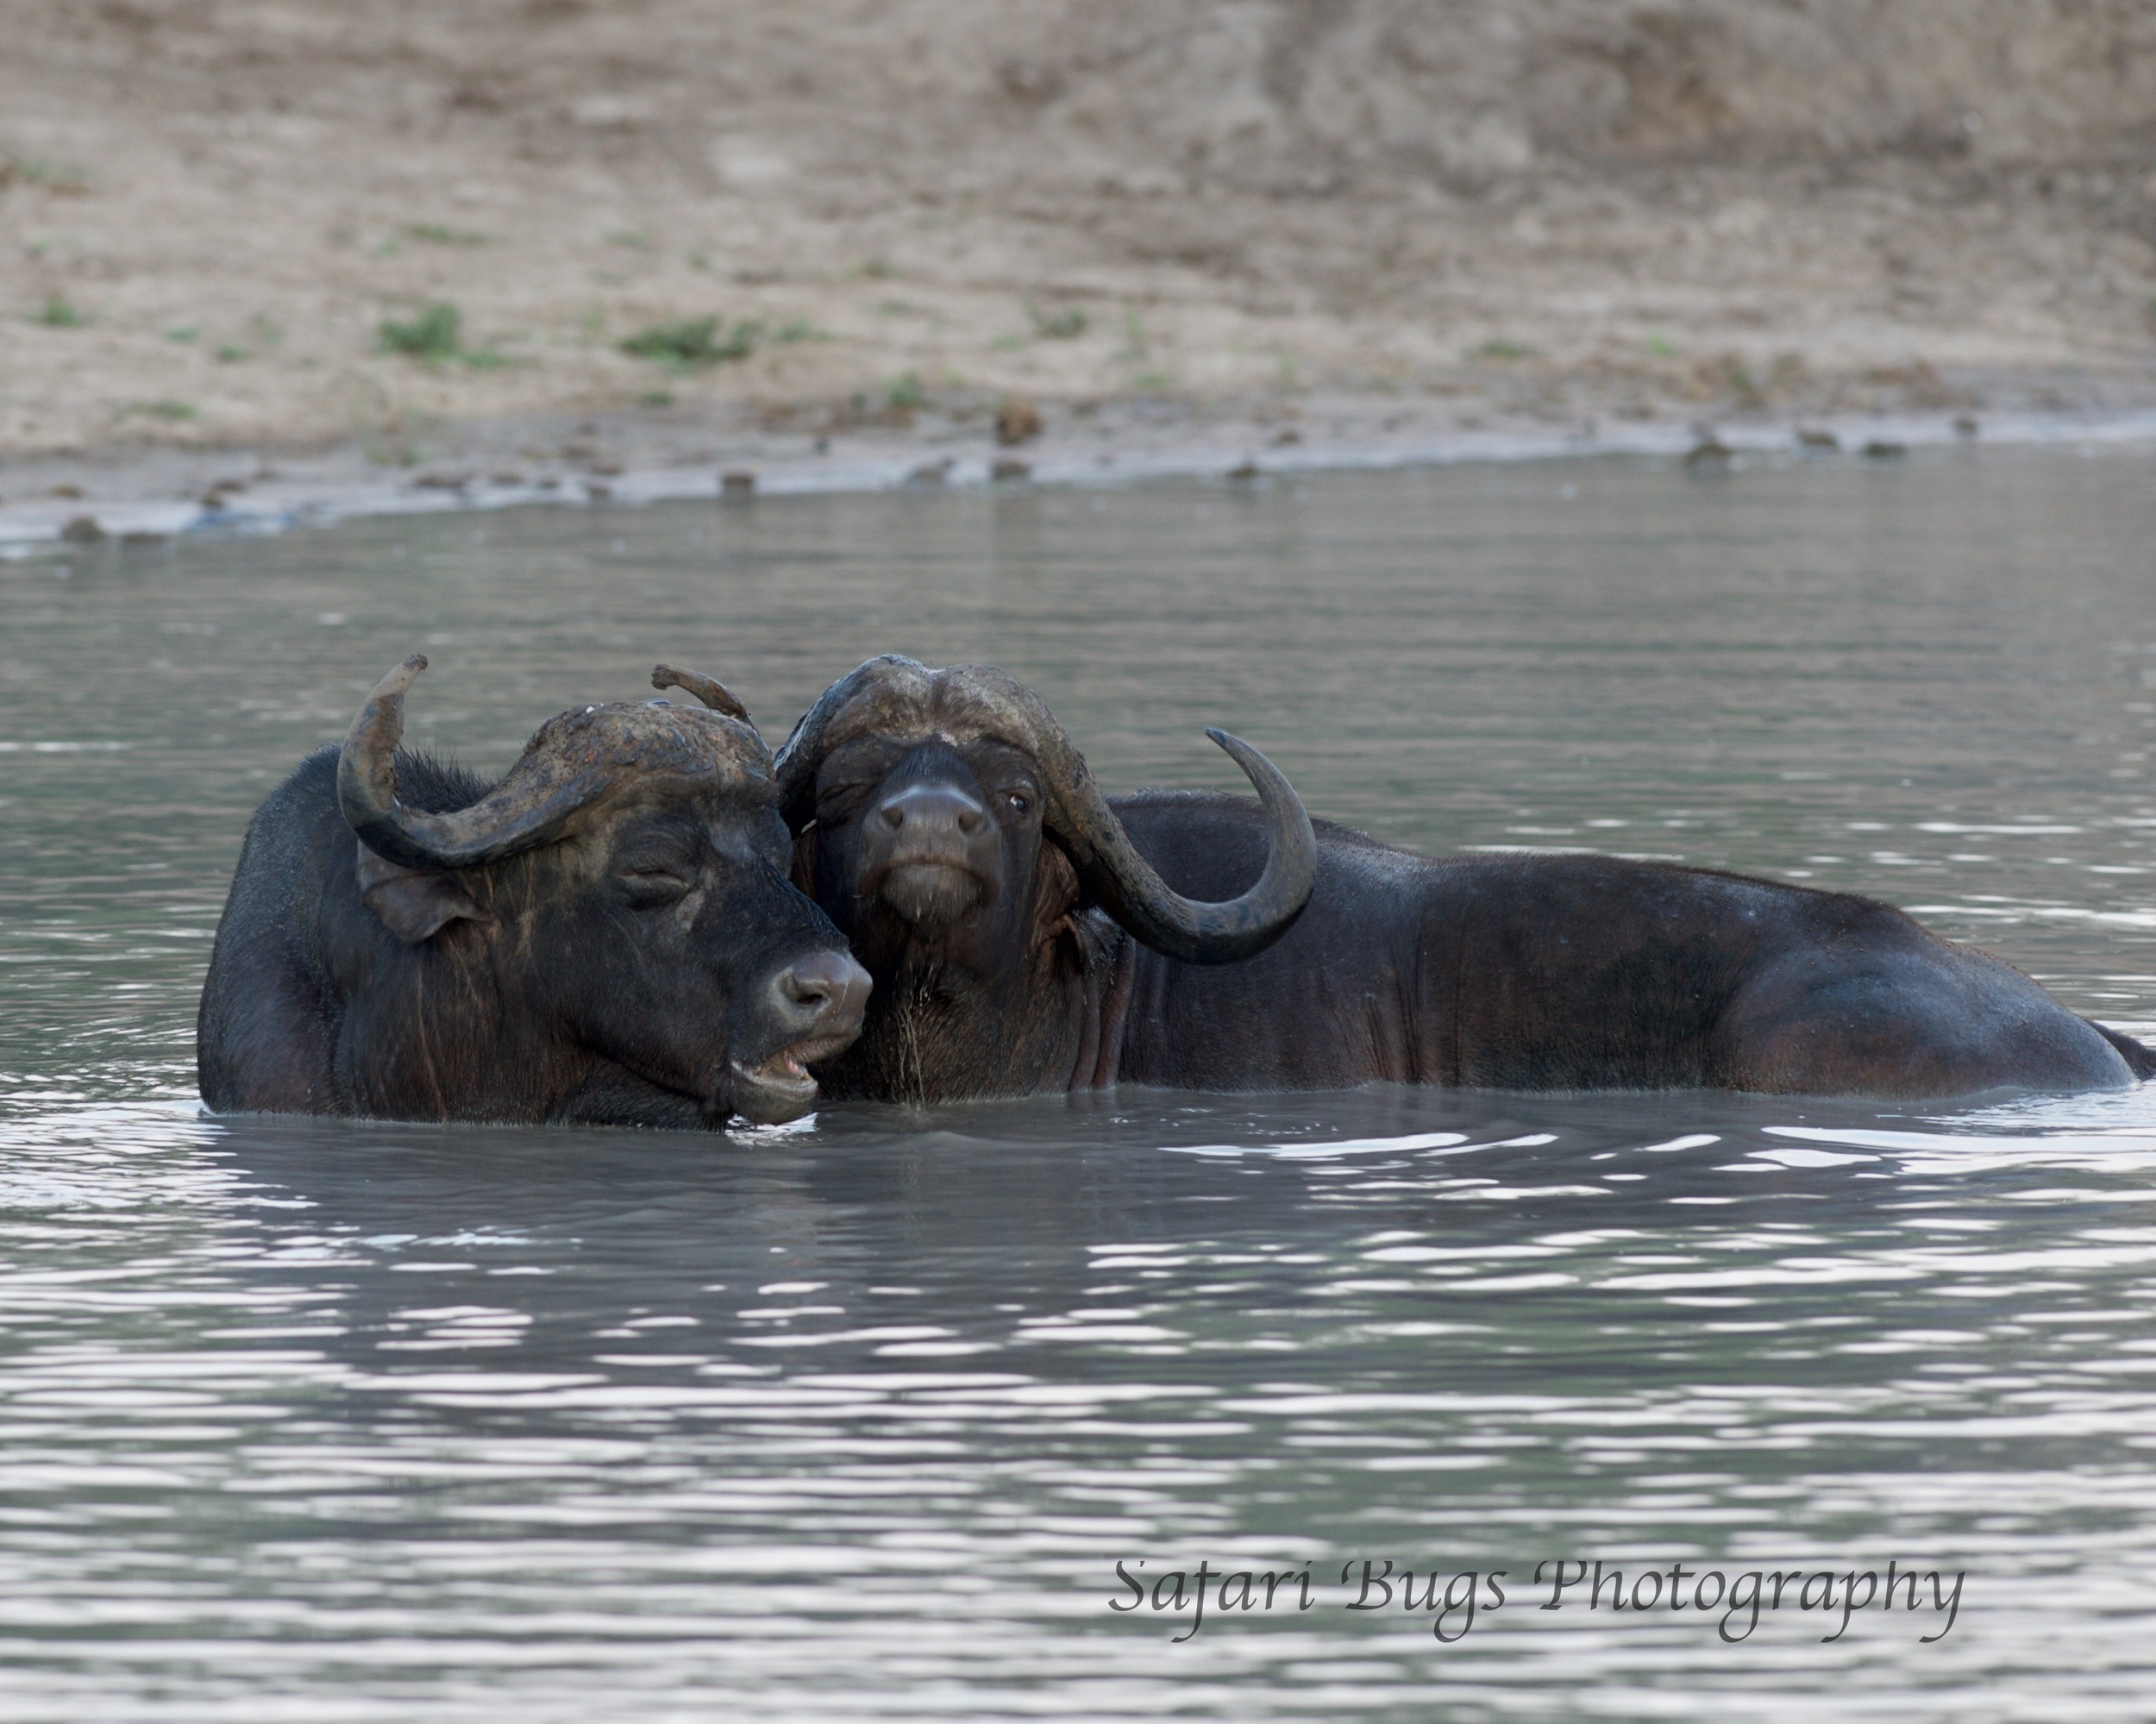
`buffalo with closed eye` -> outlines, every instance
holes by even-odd
[[[428,1119],[702,1127],[798,1118],[818,1095],[807,1063],[836,1053],[857,1034],[870,982],[828,918],[787,879],[791,853],[764,745],[738,701],[710,679],[660,667],[654,685],[688,689],[703,705],[609,704],[574,709],[546,722],[498,784],[399,749],[405,693],[427,661],[415,654],[375,687],[340,748],[319,751],[266,799],[250,825],[211,957],[198,1019],[199,1086],[211,1108]]]

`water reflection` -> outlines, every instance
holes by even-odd
[[[2134,762],[2143,661],[2116,651],[2147,590],[2145,488],[2123,467],[1940,462],[1879,474],[1766,474],[1748,499],[1647,472],[1590,475],[1591,530],[1555,517],[1521,475],[1344,480],[1194,514],[1188,494],[857,503],[518,521],[400,523],[49,574],[5,567],[7,740],[116,745],[0,757],[0,1706],[11,1719],[977,1716],[1682,1717],[2140,1718],[2147,1709],[2156,1428],[2156,1097],[1999,1101],[1942,1114],[1705,1096],[1517,1097],[1388,1089],[1277,1099],[1126,1092],[916,1113],[849,1106],[799,1127],[707,1137],[204,1119],[188,1098],[192,995],[245,809],[423,628],[450,636],[462,672],[424,718],[485,762],[568,698],[624,691],[655,655],[713,664],[782,717],[869,648],[996,656],[1042,680],[1113,785],[1205,769],[1198,721],[1246,722],[1332,812],[1423,843],[1621,844],[1894,891],[2044,971],[2077,1005],[2148,1027],[2148,808]],[[1556,1557],[1847,1570],[1899,1559],[1969,1575],[1953,1631],[1861,1611],[1844,1637],[1784,1612],[1735,1646],[1689,1617],[1543,1610],[1525,1572]],[[1112,1614],[1117,1560],[1311,1569],[1321,1608],[1205,1627]],[[1514,1573],[1512,1601],[1446,1646],[1421,1614],[1344,1609],[1344,1562]],[[66,667],[136,649],[133,698],[79,686]],[[2046,533],[2052,584],[2029,594],[2019,570]]]

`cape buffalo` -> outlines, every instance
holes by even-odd
[[[1281,934],[1307,900],[1317,868],[1313,831],[1294,790],[1258,751],[1218,730],[1210,733],[1258,789],[1260,865],[1225,901],[1194,902],[1171,891],[1129,842],[1079,754],[1035,695],[999,671],[977,666],[933,673],[907,659],[874,659],[824,695],[797,727],[774,770],[788,822],[797,829],[796,867],[878,980],[860,1043],[817,1071],[832,1094],[921,1100],[1026,1093],[1113,1078],[1119,1052],[1103,1043],[1103,1027],[1120,1021],[1107,987],[1125,935],[1186,966],[1210,966],[1250,956]]]
[[[405,693],[427,661],[415,654],[375,687],[341,746],[313,755],[263,805],[250,825],[211,956],[198,1019],[199,1088],[210,1108],[427,1119],[714,1127],[736,1113],[759,1123],[798,1118],[818,1094],[805,1063],[835,1053],[857,1033],[870,982],[828,918],[786,879],[790,851],[764,745],[737,700],[710,679],[659,667],[653,685],[685,688],[711,711],[655,701],[575,708],[545,723],[498,784],[399,749]]]
[[[825,693],[781,750],[775,768],[803,881],[849,936],[877,986],[862,1039],[829,1070],[834,1088],[909,1100],[1129,1083],[1216,1089],[1328,1088],[1376,1080],[1523,1090],[1687,1088],[1889,1098],[1947,1097],[1997,1088],[2069,1090],[2123,1087],[2156,1069],[2147,1049],[2075,1016],[2005,962],[1931,936],[1900,912],[1871,900],[1705,869],[1585,856],[1423,856],[1327,824],[1316,828],[1316,886],[1292,927],[1239,963],[1206,968],[1098,894],[1109,916],[1089,912],[1085,863],[1053,818],[1039,837],[996,840],[1039,818],[1027,806],[1085,770],[1042,704],[999,672],[872,660]],[[1205,899],[1233,895],[1281,859],[1274,816],[1241,797],[1151,792],[1117,799],[1093,818],[1150,863],[1167,890]]]

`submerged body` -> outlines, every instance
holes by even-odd
[[[2078,1018],[2009,964],[1940,939],[1877,901],[1709,870],[1588,856],[1422,856],[1332,825],[1301,838],[1281,820],[1280,800],[1156,792],[1104,799],[1092,825],[1113,832],[1167,897],[1200,907],[1264,897],[1267,881],[1292,884],[1233,948],[1164,939],[1091,882],[1062,827],[1035,812],[1045,787],[1083,768],[1044,706],[1000,673],[879,659],[833,686],[785,746],[774,768],[797,843],[796,875],[843,930],[875,983],[862,1038],[820,1073],[836,1094],[927,1102],[1130,1083],[1221,1090],[1337,1088],[1377,1081],[1536,1091],[1689,1088],[1899,1099],[1961,1096],[2000,1088],[2066,1091],[2125,1087],[2153,1069],[2147,1049]]]
[[[1103,941],[1102,1042],[1114,1051],[1076,1080],[1238,1090],[1328,1088],[1376,1080],[1530,1091],[1707,1087],[1754,1092],[1907,1099],[1955,1096],[1999,1088],[2065,1091],[2124,1088],[2150,1070],[2147,1050],[2075,1015],[2009,964],[1930,934],[1902,912],[1871,900],[1716,871],[1584,855],[1501,854],[1432,858],[1319,822],[1318,882],[1298,922],[1263,953],[1217,969],[1175,962],[1125,939]],[[1231,891],[1253,875],[1263,851],[1252,805],[1229,797],[1144,792],[1113,802],[1136,845],[1175,889],[1200,898]]]

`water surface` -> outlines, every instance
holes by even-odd
[[[1143,1093],[933,1111],[828,1108],[809,1126],[709,1137],[207,1119],[192,1100],[192,1006],[248,811],[410,649],[434,661],[411,699],[413,737],[497,769],[561,706],[636,695],[656,658],[721,675],[780,733],[826,681],[873,651],[998,661],[1039,686],[1112,787],[1234,781],[1200,727],[1222,723],[1268,749],[1319,812],[1420,847],[1578,847],[1752,869],[1877,893],[2030,969],[2077,1010],[2156,1031],[2156,492],[2145,455],[1974,453],[1758,467],[1707,483],[1649,465],[1338,476],[1257,486],[814,498],[429,517],[0,564],[0,1708],[22,1720],[1340,1717],[2135,1719],[2147,1715],[2156,1566],[2156,1101],[2140,1094],[1912,1111],[1701,1095],[1532,1098],[1388,1089],[1268,1099]],[[1732,1643],[1715,1613],[1539,1608],[1555,1558],[1624,1568],[1965,1576],[1952,1630],[1938,1612],[1771,1613]],[[1211,1615],[1115,1610],[1118,1561],[1148,1579],[1197,1565],[1312,1574],[1314,1608]],[[1363,1559],[1426,1576],[1505,1570],[1507,1602],[1441,1642],[1426,1610],[1349,1611]]]

